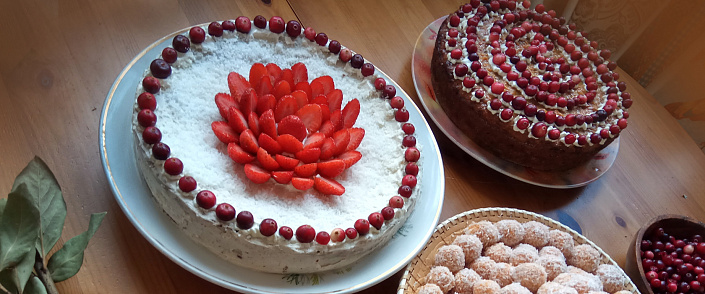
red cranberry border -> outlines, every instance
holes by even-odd
[[[405,152],[406,168],[397,195],[390,198],[389,204],[380,211],[371,213],[367,219],[358,219],[350,229],[335,228],[329,233],[324,231],[316,232],[310,225],[303,225],[296,229],[296,240],[302,243],[310,243],[315,240],[318,244],[325,245],[331,241],[340,242],[368,234],[371,225],[380,231],[385,221],[395,218],[395,209],[403,208],[406,197],[411,197],[413,189],[416,185],[419,168],[417,164],[421,154],[416,147],[415,128],[409,121],[409,113],[404,106],[404,100],[396,94],[396,87],[387,84],[385,78],[378,78],[373,82],[382,99],[389,99],[391,107],[395,112],[395,120],[403,124],[401,128],[405,135],[401,144],[407,148]],[[150,65],[151,76],[146,76],[141,83],[145,91],[138,96],[137,100],[140,111],[137,116],[138,123],[145,128],[142,134],[143,142],[152,145],[152,154],[156,160],[164,160],[163,170],[169,175],[178,176],[182,174],[184,167],[182,161],[175,157],[170,157],[170,147],[161,141],[161,131],[156,127],[157,117],[155,113],[156,101],[154,96],[161,88],[160,79],[167,79],[171,73],[171,64],[177,61],[179,55],[190,51],[191,43],[199,44],[205,41],[206,33],[203,28],[196,26],[189,29],[189,37],[177,34],[172,41],[172,46],[164,48],[160,58],[153,60]],[[271,32],[280,34],[285,31],[292,38],[298,37],[303,31],[298,21],[292,20],[285,24],[281,17],[275,16],[268,21],[259,14],[252,22],[247,17],[241,16],[234,21],[213,22],[208,25],[208,34],[213,37],[223,36],[224,30],[246,34],[250,32],[252,24],[261,29],[269,28]],[[201,190],[196,195],[195,200],[198,206],[207,210],[215,209],[216,216],[220,221],[227,222],[234,220],[239,229],[246,230],[254,227],[254,216],[248,211],[242,211],[237,214],[235,208],[230,203],[217,203],[215,194],[207,190]],[[303,30],[305,38],[322,46],[327,45],[330,53],[337,54],[342,62],[349,63],[354,68],[359,69],[364,77],[373,75],[376,68],[370,63],[366,63],[361,55],[341,46],[337,40],[329,40],[325,33],[316,33],[310,26]],[[265,236],[272,236],[278,231],[280,236],[290,241],[294,235],[292,228],[285,226],[279,227],[274,219],[266,218],[259,225],[260,233]],[[179,189],[187,194],[197,189],[197,182],[192,176],[182,176],[178,181]]]

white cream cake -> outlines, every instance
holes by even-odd
[[[309,40],[310,32],[289,21],[286,31],[279,31],[284,22],[274,16],[263,28],[257,17],[248,30],[241,17],[236,20],[238,30],[228,31],[233,22],[220,22],[222,35],[208,26],[200,27],[177,37],[182,44],[185,37],[191,40],[188,49],[180,48],[176,41],[157,58],[174,62],[160,62],[161,69],[146,69],[143,83],[138,86],[132,120],[137,165],[158,204],[188,236],[220,257],[238,265],[260,271],[276,273],[305,273],[337,269],[349,265],[369,253],[385,245],[404,223],[413,210],[421,182],[415,179],[420,175],[418,161],[420,147],[408,142],[414,135],[406,110],[398,105],[400,99],[392,99],[396,90],[366,62],[362,70],[360,66],[361,55],[349,59],[349,49],[327,40],[320,42],[320,34]],[[354,127],[364,129],[364,137],[357,150],[363,157],[332,180],[345,187],[342,195],[327,195],[315,189],[299,190],[288,184],[281,184],[271,178],[260,185],[249,180],[241,164],[231,160],[227,145],[214,134],[211,123],[223,120],[214,100],[216,93],[230,93],[227,79],[230,72],[235,72],[247,78],[253,63],[276,64],[283,69],[302,62],[308,70],[309,82],[319,76],[330,76],[343,94],[343,106],[355,98],[360,102],[360,111]],[[201,191],[211,191],[216,204],[206,208],[196,200]],[[266,218],[276,221],[276,233],[263,233],[259,227]],[[224,217],[217,212],[221,204],[228,204],[238,214]],[[297,231],[305,225],[315,229],[315,238],[303,235],[312,231]],[[299,34],[289,31],[289,26],[299,29]],[[170,47],[180,51],[175,58]]]

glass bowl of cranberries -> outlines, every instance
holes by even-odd
[[[630,246],[627,258],[627,272],[642,293],[651,293],[655,294],[668,293],[705,293],[705,224],[690,217],[678,215],[663,215],[655,218],[639,230]]]

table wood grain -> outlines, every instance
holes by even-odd
[[[137,53],[161,37],[179,29],[216,20],[233,19],[238,16],[282,16],[285,20],[296,19],[361,54],[390,76],[418,103],[411,75],[411,55],[418,35],[431,22],[457,8],[463,1],[441,0],[365,0],[349,1],[273,0],[268,4],[261,1],[228,1],[222,0],[188,1],[157,0],[153,1],[119,0],[89,1],[71,0],[53,1],[28,0],[0,2],[0,107],[0,191],[9,192],[14,178],[34,155],[42,157],[52,169],[61,185],[69,209],[60,245],[86,229],[91,212],[109,211],[106,219],[87,249],[82,269],[76,276],[58,285],[60,292],[68,293],[232,293],[188,272],[161,254],[133,227],[114,199],[101,166],[98,144],[100,111],[107,93],[115,78]],[[519,208],[543,214],[580,230],[624,267],[628,243],[641,225],[654,216],[667,213],[683,214],[705,221],[705,156],[680,126],[650,95],[625,73],[619,71],[635,101],[627,129],[621,135],[619,155],[613,167],[600,179],[586,187],[564,190],[541,188],[511,179],[479,163],[456,146],[431,123],[442,153],[446,178],[446,193],[441,220],[474,208],[497,206]],[[402,274],[398,273],[362,293],[393,293]]]

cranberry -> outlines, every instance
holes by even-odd
[[[362,66],[361,71],[362,75],[366,77],[371,75],[374,74],[375,69],[373,65],[370,63],[364,63]]]
[[[153,94],[146,92],[144,92],[139,95],[137,99],[138,105],[139,108],[143,110],[146,109],[153,111],[156,109],[156,100]]]
[[[167,159],[164,163],[164,168],[166,173],[170,175],[178,175],[182,173],[183,169],[183,165],[182,161],[177,158],[173,157]]]
[[[227,203],[220,203],[216,208],[216,214],[217,218],[223,221],[229,221],[235,218],[235,214],[236,212],[232,205],[231,205]]]
[[[359,219],[355,222],[354,226],[355,230],[362,236],[362,235],[366,235],[369,231],[370,224],[368,220],[363,219]]]
[[[326,46],[328,42],[328,38],[326,34],[324,33],[318,33],[315,37],[315,39],[316,43],[320,46]]]
[[[153,144],[152,151],[152,153],[155,158],[159,160],[165,160],[169,157],[170,153],[170,148],[167,144],[160,142]]]
[[[241,211],[241,212],[237,214],[236,221],[237,227],[241,229],[246,230],[250,228],[254,225],[254,218],[251,212],[247,211]]]
[[[524,114],[530,117],[532,117],[537,114],[538,110],[537,106],[533,104],[527,104],[524,110]]]
[[[328,44],[329,51],[334,54],[338,54],[340,52],[341,48],[341,44],[336,40],[330,40],[330,41]]]
[[[389,202],[389,206],[393,208],[402,208],[404,204],[404,201],[402,197],[398,196],[394,196],[390,198]]]
[[[332,230],[330,234],[330,240],[334,242],[341,242],[345,240],[345,231],[340,228],[336,228]]]
[[[513,110],[508,108],[505,108],[500,114],[501,119],[506,121],[512,118],[513,114]]]
[[[142,85],[146,92],[153,94],[159,92],[160,88],[160,82],[157,78],[150,76],[148,76],[143,79],[142,84]]]
[[[164,60],[165,61],[169,63],[173,63],[177,61],[178,55],[177,51],[174,48],[170,47],[165,47],[162,52],[161,56]]]
[[[309,243],[313,241],[315,237],[316,234],[314,229],[309,225],[303,225],[296,229],[296,238],[299,242],[304,243]]]
[[[196,201],[197,203],[201,208],[208,209],[212,208],[216,203],[216,198],[213,192],[207,190],[203,190],[198,193],[196,197]]]
[[[356,54],[352,56],[350,63],[353,68],[358,68],[358,69],[362,67],[364,63],[364,59],[360,54]]]
[[[420,153],[418,149],[414,147],[410,147],[406,149],[405,154],[405,160],[408,162],[414,162],[418,161],[420,157]]]
[[[540,122],[535,124],[534,124],[531,131],[533,136],[537,137],[538,138],[542,138],[546,135],[547,129],[547,125],[544,123]]]
[[[301,33],[301,26],[299,22],[295,20],[290,20],[286,25],[286,31],[289,36],[293,38],[294,38],[298,37]]]
[[[285,24],[283,19],[281,17],[277,16],[273,16],[269,21],[269,28],[271,32],[276,33],[280,33],[284,32],[285,28]]]
[[[184,176],[179,179],[178,183],[179,189],[185,192],[190,192],[196,189],[197,187],[197,183],[196,181],[193,177],[189,176]]]
[[[223,29],[222,25],[218,22],[213,22],[209,24],[208,29],[208,34],[212,36],[219,37],[223,35]]]
[[[403,185],[399,187],[398,192],[402,197],[408,198],[411,196],[412,192],[412,188],[408,186]]]
[[[522,130],[527,129],[530,123],[528,119],[526,118],[520,118],[517,122],[517,128],[518,128]]]
[[[402,185],[404,185],[408,186],[412,188],[416,186],[417,182],[417,178],[413,175],[409,175],[409,174],[402,178]]]
[[[705,242],[701,242],[697,244],[696,249],[697,252],[702,255],[705,255]],[[625,128],[626,126],[626,119],[625,121]]]
[[[205,42],[206,33],[203,29],[203,28],[196,26],[197,27],[192,27],[189,31],[189,35],[191,42],[198,44],[203,42],[204,40]]]
[[[573,134],[569,134],[564,137],[564,139],[566,144],[573,144],[576,140],[575,135]]]
[[[232,31],[236,30],[236,26],[234,22],[230,20],[225,20],[227,21],[223,21],[222,26],[223,29],[229,31],[233,32]]]
[[[162,135],[159,129],[153,126],[150,126],[145,128],[142,135],[144,141],[148,144],[154,144],[160,142]]]
[[[187,53],[190,48],[190,42],[188,38],[183,35],[178,35],[176,36],[175,36],[172,42],[172,47],[177,51],[183,53]]]
[[[151,62],[150,66],[150,70],[153,76],[157,78],[164,79],[168,77],[171,73],[172,72],[171,67],[165,60],[161,59],[156,59]]]
[[[354,239],[358,236],[358,232],[353,228],[349,228],[345,230],[345,232],[346,236],[350,239]]]
[[[276,221],[270,218],[267,218],[262,221],[259,227],[260,233],[265,236],[270,236],[274,235],[277,231],[277,225]]]
[[[475,80],[469,77],[465,77],[463,81],[463,86],[467,88],[473,88],[475,86],[476,82]]]
[[[346,63],[351,60],[353,56],[352,51],[346,48],[342,48],[339,54],[339,59],[345,63]]]
[[[254,25],[258,28],[262,29],[266,28],[267,24],[267,21],[265,17],[261,15],[257,15],[253,20]]]
[[[318,233],[315,238],[316,242],[322,245],[326,245],[330,242],[331,238],[331,237],[328,232],[322,231]]]
[[[314,29],[310,27],[308,27],[304,29],[304,36],[310,41],[314,41],[316,37],[316,34]]]
[[[674,293],[678,290],[678,287],[676,283],[674,282],[669,282],[667,285],[667,292]]]
[[[468,72],[468,67],[466,64],[460,63],[455,66],[455,71],[454,69],[455,75],[456,75],[460,77],[465,76]]]
[[[412,135],[408,135],[404,137],[402,141],[402,145],[405,147],[414,147],[416,144],[416,138]]]
[[[287,240],[291,240],[291,239],[293,236],[293,231],[290,227],[286,226],[283,226],[279,228],[279,233],[281,236]]]
[[[395,115],[395,120],[399,122],[405,122],[409,120],[409,113],[405,108],[401,108],[401,109],[396,110]]]
[[[386,85],[386,80],[385,82],[384,78],[376,78],[374,82],[375,88],[378,90],[383,90]]]
[[[154,126],[156,124],[157,118],[153,111],[149,109],[142,109],[138,114],[137,116],[137,120],[140,125],[144,127]]]
[[[378,230],[380,230],[385,220],[382,214],[378,212],[372,212],[368,217],[369,224],[374,227]],[[357,221],[356,224],[357,226]]]
[[[498,99],[494,98],[496,99],[492,99],[492,101],[490,103],[490,108],[493,110],[499,110],[502,105],[502,102]]]
[[[386,220],[390,220],[394,217],[395,213],[394,208],[387,206],[381,210],[381,213],[385,221]]]
[[[413,124],[409,123],[406,123],[402,125],[402,130],[403,130],[405,134],[409,134],[409,135],[414,133],[415,132],[415,128]]]
[[[383,98],[391,99],[392,98],[395,96],[396,96],[396,90],[394,86],[392,85],[386,85],[384,88],[382,95]]]

